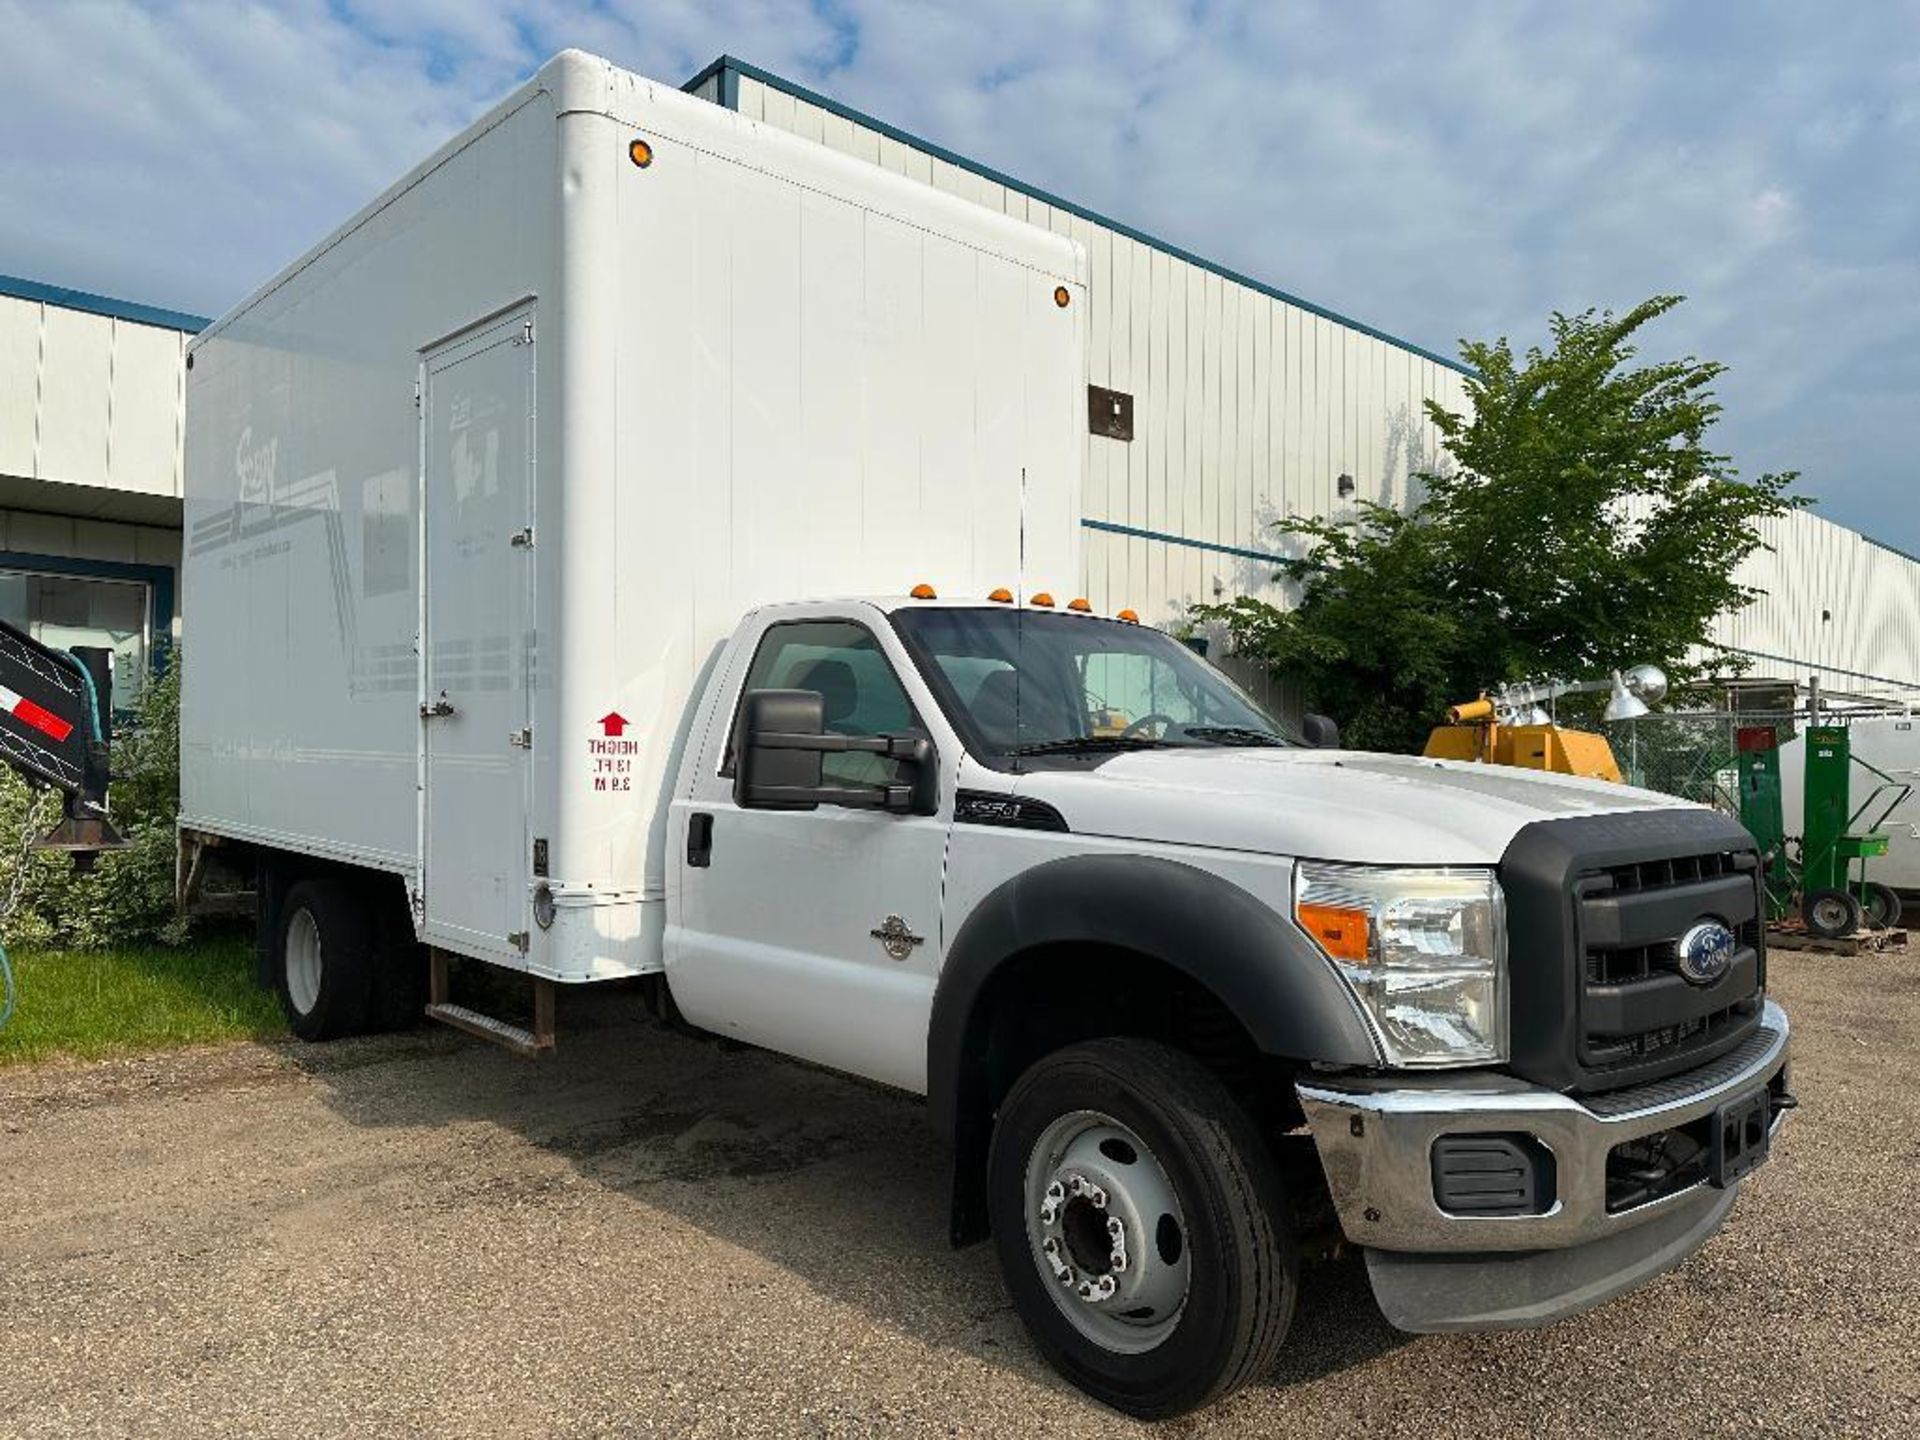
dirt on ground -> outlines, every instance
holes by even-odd
[[[562,996],[560,1053],[537,1063],[437,1030],[320,1047],[251,1045],[0,1072],[0,1436],[288,1436],[685,1434],[1083,1436],[1145,1430],[1081,1397],[1038,1362],[1007,1302],[989,1247],[946,1247],[946,1164],[918,1102],[777,1058],[661,1030],[630,993]],[[1384,1324],[1354,1258],[1312,1268],[1292,1339],[1276,1372],[1230,1401],[1162,1429],[1177,1435],[1366,1436],[1914,1436],[1920,1419],[1920,959],[1776,955],[1774,989],[1796,1022],[1795,1087],[1803,1104],[1721,1234],[1679,1270],[1611,1305],[1540,1332],[1410,1338]]]

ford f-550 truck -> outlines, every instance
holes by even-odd
[[[1078,1386],[1139,1416],[1180,1413],[1257,1376],[1286,1338],[1305,1254],[1337,1242],[1360,1248],[1387,1318],[1410,1331],[1539,1324],[1595,1304],[1679,1262],[1714,1233],[1787,1108],[1787,1020],[1766,998],[1757,863],[1750,837],[1720,814],[1621,786],[1340,749],[1322,721],[1309,744],[1185,646],[1131,616],[1095,616],[1078,591],[1082,256],[1069,242],[569,52],[196,340],[189,354],[182,877],[240,859],[258,875],[261,965],[302,1037],[318,1040],[428,1013],[534,1050],[552,1042],[555,989],[633,976],[673,1020],[920,1094],[951,1149],[951,1240],[991,1239],[1035,1344]],[[532,1027],[510,1027],[452,1003],[444,973],[462,960],[523,972],[535,988]]]

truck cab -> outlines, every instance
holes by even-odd
[[[1788,1107],[1786,1017],[1765,997],[1758,861],[1747,833],[1717,812],[1608,783],[1311,745],[1187,647],[1159,630],[1050,603],[940,599],[924,586],[912,597],[767,605],[748,615],[711,670],[673,788],[665,977],[675,1007],[692,1025],[925,1095],[952,1152],[953,1240],[994,1239],[1010,1290],[1037,1343],[1076,1384],[1131,1413],[1162,1416],[1194,1407],[1259,1372],[1284,1338],[1308,1250],[1359,1246],[1388,1320],[1414,1332],[1542,1324],[1598,1303],[1676,1264],[1715,1232]]]

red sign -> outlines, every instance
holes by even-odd
[[[604,716],[597,722],[602,726],[604,735],[610,737],[618,737],[622,735],[628,723],[625,717],[615,711]]]

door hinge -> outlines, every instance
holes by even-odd
[[[523,322],[521,334],[512,342],[517,345],[531,345],[534,341],[534,329],[532,320],[528,319]]]
[[[534,544],[534,528],[529,525],[520,529],[509,537],[509,547],[514,548],[531,548]]]
[[[417,413],[421,413],[423,402],[423,390],[421,382],[416,380],[413,387],[413,402]]]
[[[528,726],[510,732],[508,742],[511,747],[531,750],[533,733],[532,727]]]
[[[525,931],[510,932],[507,937],[508,944],[523,954],[529,950],[529,933]]]

